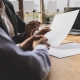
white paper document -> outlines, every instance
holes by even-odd
[[[61,58],[70,56],[78,54],[80,54],[80,44],[76,43],[67,43],[69,44],[64,44],[57,47],[50,47],[49,54],[56,57]]]
[[[59,14],[55,16],[52,23],[50,27],[51,29],[51,31],[45,34],[45,38],[46,36],[48,38],[48,42],[49,42],[51,46],[59,46],[66,37],[70,31],[74,23],[79,12],[79,10],[75,10],[77,11],[66,12],[68,13]]]

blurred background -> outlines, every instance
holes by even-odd
[[[51,23],[53,19],[56,14],[60,14],[66,12],[75,10],[80,9],[80,0],[10,0],[14,6],[15,9],[17,14],[21,16],[22,19],[26,22],[32,21],[33,20],[37,20],[41,22],[42,23],[50,24]]]

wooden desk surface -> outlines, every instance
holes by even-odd
[[[73,56],[65,58],[60,59],[50,56],[51,64],[51,69],[50,73],[47,78],[46,80],[80,80],[80,55],[77,55]],[[67,40],[80,43],[80,36],[74,36],[68,35],[66,39],[64,40]]]

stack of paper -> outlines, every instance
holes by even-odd
[[[56,57],[61,58],[74,55],[79,54],[80,54],[80,44],[76,43],[67,43],[69,44],[64,44],[57,47],[50,47],[49,54]]]

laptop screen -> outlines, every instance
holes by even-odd
[[[79,12],[74,24],[71,30],[72,31],[80,31],[80,12]],[[64,9],[64,12],[68,12],[78,10],[80,10],[80,7],[69,7],[68,10],[66,6]]]
[[[80,10],[75,21],[72,27],[72,30],[80,30]]]

